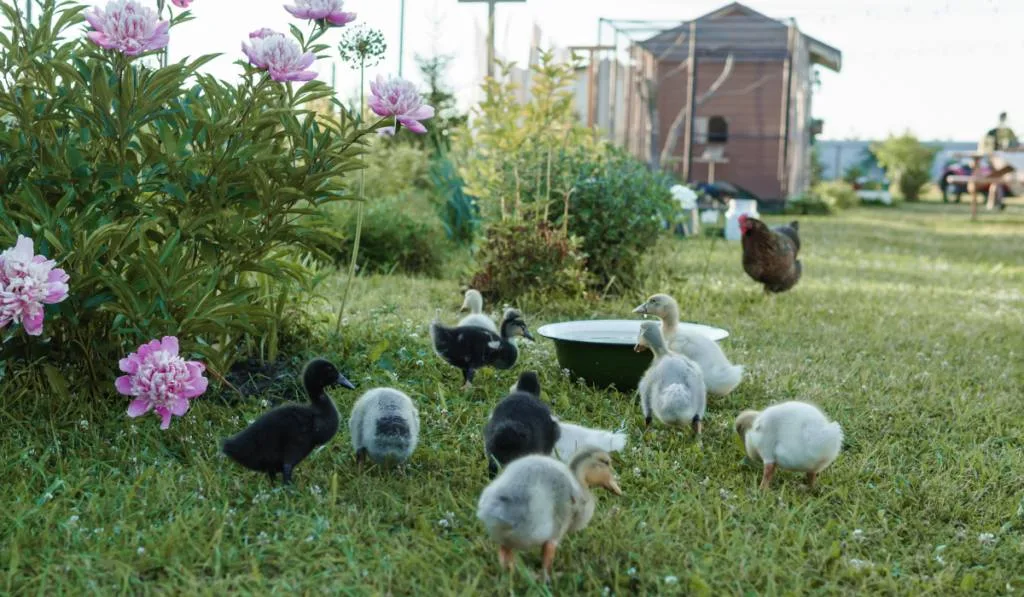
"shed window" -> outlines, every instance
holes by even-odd
[[[709,143],[716,143],[723,144],[727,142],[728,138],[728,124],[724,117],[720,116],[712,116],[709,120],[707,138]]]

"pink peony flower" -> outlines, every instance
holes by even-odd
[[[97,8],[84,13],[85,18],[94,30],[88,33],[89,39],[104,49],[112,49],[117,50],[128,56],[135,56],[165,47],[169,40],[168,31],[169,21],[159,21],[156,13],[150,8],[141,6],[134,0],[110,0],[105,10]]]
[[[315,56],[312,52],[303,53],[298,43],[294,40],[265,29],[250,33],[250,44],[242,42],[242,49],[252,64],[258,68],[268,71],[272,79],[279,82],[292,81],[307,81],[316,77],[316,73],[306,69],[314,62]]]
[[[295,5],[285,5],[285,9],[294,16],[298,18],[314,20],[324,20],[328,23],[335,26],[343,26],[355,20],[356,13],[343,11],[344,0],[295,0]]]
[[[41,255],[34,255],[34,241],[19,234],[15,246],[0,253],[0,329],[11,323],[21,323],[28,335],[38,336],[42,334],[44,315],[44,304],[55,304],[67,299],[69,277],[63,269],[55,268],[56,262]]]
[[[434,108],[424,104],[422,96],[410,82],[400,78],[390,78],[386,80],[379,75],[376,80],[370,84],[371,94],[369,105],[372,111],[379,116],[385,117],[394,116],[399,123],[415,133],[420,134],[426,133],[427,129],[419,121],[434,117]]]
[[[193,0],[170,0],[174,5],[180,8],[187,9],[190,5]]]
[[[261,28],[250,33],[249,36],[250,39],[263,39],[270,36],[275,35],[284,35],[281,33],[276,31],[269,28]]]
[[[127,411],[128,417],[138,417],[152,410],[162,418],[161,429],[167,429],[173,416],[182,416],[188,411],[190,404],[189,400],[203,394],[207,389],[208,381],[203,375],[206,366],[197,361],[186,361],[180,356],[178,339],[173,336],[166,336],[159,340],[153,340],[139,347],[136,352],[119,361],[119,369],[128,374],[117,378],[115,384],[119,393],[136,398],[130,403]]]

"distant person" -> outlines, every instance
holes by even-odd
[[[988,131],[982,141],[980,151],[985,153],[1015,149],[1019,147],[1019,142],[1017,137],[1012,129],[1007,123],[1007,113],[1005,111],[999,115],[999,122],[997,127]]]

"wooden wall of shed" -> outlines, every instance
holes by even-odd
[[[729,162],[715,166],[715,180],[725,180],[746,188],[765,199],[782,198],[782,183],[778,170],[783,99],[783,62],[736,62],[730,75],[717,93],[697,108],[697,118],[724,117],[728,125],[728,138],[724,152]],[[659,129],[659,144],[664,144],[674,119],[685,103],[685,90],[688,73],[686,69],[677,72],[678,63],[662,63],[658,68],[664,78],[657,108],[661,117]],[[724,61],[705,59],[697,63],[697,98],[707,92],[724,68]],[[663,156],[663,161],[678,173],[682,171],[681,164],[685,140],[681,134],[678,143]],[[690,179],[706,181],[709,175],[708,164],[694,161]],[[707,146],[695,137],[693,156],[698,157],[702,155]]]
[[[811,155],[810,137],[812,88],[811,80],[812,72],[809,50],[803,35],[796,31],[794,44],[790,107],[790,121],[787,154],[786,183],[785,187],[786,197],[796,197],[809,191],[811,169],[810,165]]]

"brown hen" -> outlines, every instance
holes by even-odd
[[[744,271],[752,278],[763,285],[766,293],[781,293],[794,287],[801,277],[802,265],[798,258],[800,246],[798,221],[793,221],[787,226],[779,226],[770,228],[760,220],[741,214],[739,221],[742,236],[743,262]]]

